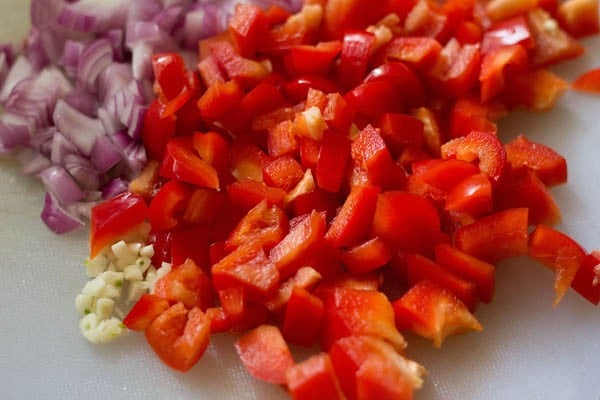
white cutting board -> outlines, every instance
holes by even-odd
[[[140,334],[131,334],[115,344],[100,346],[89,345],[78,333],[78,317],[74,309],[74,298],[86,280],[82,263],[87,251],[85,231],[58,237],[48,231],[38,217],[43,203],[43,191],[40,184],[28,177],[21,177],[16,162],[0,160],[0,398],[6,400],[43,399],[49,400],[92,399],[283,399],[287,397],[281,388],[255,381],[241,367],[232,348],[233,338],[227,335],[213,336],[212,344],[197,366],[185,376],[170,370],[158,362]],[[594,307],[571,292],[557,308],[553,308],[552,273],[523,258],[499,265],[497,294],[492,305],[481,307],[476,314],[485,328],[483,332],[449,339],[440,351],[425,341],[410,335],[408,354],[426,366],[429,372],[424,388],[416,395],[417,399],[444,400],[459,399],[600,400],[600,308]],[[560,227],[588,249],[600,246],[600,98],[568,92],[553,112],[538,115],[518,114],[501,125],[506,138],[525,132],[530,139],[547,143],[566,156],[569,163],[569,184],[552,190],[563,210],[564,222]],[[28,2],[17,0],[0,0],[0,40],[18,40],[26,31]],[[588,55],[559,69],[567,77],[572,77],[589,67],[600,66],[600,38],[586,41]]]

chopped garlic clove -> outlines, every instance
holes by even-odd
[[[95,306],[95,313],[101,321],[110,318],[114,308],[115,303],[114,300],[106,298],[101,298],[96,301]]]
[[[144,280],[142,272],[136,265],[130,265],[125,268],[124,273],[124,279],[127,281],[142,281]]]
[[[81,294],[77,295],[76,299],[75,300],[75,307],[79,314],[83,316],[89,314],[92,310],[93,302],[94,298],[92,296],[81,293]]]
[[[97,277],[87,282],[82,290],[82,294],[88,295],[94,297],[100,297],[100,294],[103,292],[107,285],[106,281],[100,277]]]

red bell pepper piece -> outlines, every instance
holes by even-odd
[[[269,155],[273,157],[277,157],[285,155],[293,155],[298,153],[300,147],[298,141],[293,132],[293,121],[287,120],[276,125],[271,129],[269,129],[267,142]]]
[[[149,218],[149,210],[144,200],[141,196],[130,193],[125,193],[110,200],[101,203],[93,207],[91,211],[90,224],[90,237],[89,241],[90,251],[90,258],[94,258],[103,248],[114,243],[138,227]]]
[[[243,364],[250,374],[256,378],[270,383],[281,384],[286,383],[286,373],[294,364],[294,360],[288,347],[278,327],[271,325],[262,325],[243,335],[235,344],[236,350]]]
[[[268,298],[276,291],[279,281],[280,275],[276,266],[267,256],[262,248],[258,245],[252,242],[243,244],[226,256],[211,268],[213,283],[214,288],[218,291],[231,288],[240,287],[244,288],[246,294],[250,300],[261,302]]]
[[[189,309],[198,308],[205,311],[212,303],[212,286],[209,278],[193,260],[187,259],[184,263],[173,267],[169,273],[156,281],[154,288],[154,294],[169,301],[171,303],[176,303],[180,302]]]
[[[463,226],[456,231],[454,238],[455,246],[462,251],[492,264],[496,263],[506,258],[519,256],[527,254],[528,226],[528,208],[517,208],[494,213],[481,218],[470,224]]]
[[[231,251],[245,243],[252,242],[267,250],[269,250],[281,241],[288,231],[289,224],[286,215],[280,208],[275,205],[268,205],[265,199],[248,212],[231,232],[225,244],[225,250]]]
[[[380,237],[394,249],[423,254],[430,253],[436,243],[440,241],[441,234],[440,227],[440,220],[437,210],[429,201],[418,195],[400,191],[388,191],[379,195],[373,220],[372,230],[375,235]]]
[[[424,107],[420,107],[412,112],[412,115],[422,122],[424,126],[424,136],[425,142],[423,147],[431,156],[438,157],[440,156],[440,150],[441,146],[446,140],[445,135],[440,127],[436,114],[431,109]]]
[[[215,59],[217,63],[225,72],[230,80],[236,81],[242,88],[250,88],[255,86],[261,81],[267,77],[269,73],[268,69],[262,64],[257,61],[247,58],[242,57],[236,50],[232,44],[226,41],[217,41],[210,44],[210,50],[211,54]]]
[[[394,301],[392,305],[395,313],[396,323],[400,330],[408,330],[433,341],[434,346],[439,348],[448,336],[465,333],[471,331],[481,331],[483,328],[462,302],[449,291],[430,281],[424,279],[414,286],[399,299]]]
[[[578,270],[583,263],[586,257],[586,253],[580,245],[571,238],[564,234],[552,228],[542,225],[538,225],[530,235],[529,242],[529,257],[541,263],[555,272],[555,281],[554,286],[555,294],[554,305],[558,304],[570,286]]]
[[[442,158],[453,158],[470,162],[478,160],[479,170],[489,176],[493,183],[500,182],[506,161],[506,150],[502,144],[496,136],[486,132],[474,131],[466,136],[453,139],[445,143],[441,148]]]
[[[226,169],[228,162],[228,154],[229,146],[226,140],[220,134],[213,132],[207,132],[203,133],[197,132],[192,135],[192,145],[194,149],[204,161],[212,166],[218,171],[222,172]]]
[[[478,298],[485,303],[490,303],[493,297],[495,289],[495,267],[491,264],[485,262],[467,254],[457,249],[446,243],[440,243],[434,249],[436,262],[446,270],[449,271],[457,276],[475,283],[477,287]]]
[[[305,266],[297,270],[295,274],[283,282],[278,289],[276,294],[265,303],[266,308],[276,314],[281,314],[282,309],[284,309],[290,298],[294,289],[297,288],[301,288],[308,291],[312,290],[317,283],[321,281],[322,277],[323,276],[312,267]]]
[[[235,81],[231,80],[224,83],[216,82],[211,85],[207,89],[197,102],[200,113],[204,118],[211,120],[217,120],[219,119],[239,105],[243,97],[243,91],[239,84]]]
[[[185,65],[181,56],[175,53],[160,53],[152,56],[152,63],[155,79],[155,88],[159,99],[162,104],[167,105],[185,93],[192,94],[188,91],[190,84]]]
[[[192,137],[177,137],[172,139],[167,143],[166,152],[161,168],[160,173],[163,177],[170,178],[176,178],[181,181],[208,188],[215,189],[219,189],[219,178],[217,172],[214,167],[200,157],[193,147]]]
[[[475,165],[466,161],[454,159],[441,160],[439,159],[416,161],[412,166],[413,174],[421,180],[429,184],[446,192],[450,191],[461,181],[479,172],[479,168]]]
[[[332,41],[320,42],[315,45],[298,45],[292,46],[289,52],[289,62],[291,66],[291,70],[292,76],[311,74],[326,75],[332,67],[334,60],[342,50],[342,43],[338,40]]]
[[[369,118],[375,118],[384,113],[402,113],[405,109],[405,101],[403,93],[396,90],[395,86],[383,81],[376,80],[361,84],[355,87],[344,96],[347,103],[356,110],[357,113]]]
[[[355,112],[348,104],[345,100],[343,96],[336,92],[327,94],[327,98],[328,100],[325,108],[323,111],[323,118],[329,127],[342,133],[348,132],[353,121]]]
[[[249,210],[265,199],[269,205],[277,205],[281,207],[286,193],[285,191],[279,188],[274,188],[266,186],[264,183],[249,179],[246,179],[234,182],[226,187],[227,192],[232,203],[244,210]]]
[[[341,52],[340,58],[340,62],[337,69],[338,79],[342,86],[347,87],[353,87],[362,81],[365,76],[370,57],[372,53],[375,40],[375,35],[369,32],[363,31],[352,31],[344,33]]]
[[[505,84],[505,76],[508,72],[507,71],[510,67],[510,73],[515,74],[525,71],[528,66],[527,52],[523,46],[517,44],[515,45],[501,47],[491,50],[483,56],[479,77],[481,96],[481,101],[486,102],[493,98],[504,90]]]
[[[339,92],[338,85],[328,78],[320,75],[310,74],[305,75],[302,75],[287,82],[283,87],[283,91],[285,98],[293,104],[297,104],[305,100],[307,97],[308,92],[311,88],[319,90],[325,93],[335,93]]]
[[[583,297],[591,303],[597,306],[600,302],[600,266],[600,253],[597,251],[593,251],[587,255],[577,272],[570,286]]]
[[[343,134],[333,131],[328,130],[324,132],[317,160],[315,174],[317,185],[321,188],[333,192],[338,192],[346,175],[347,166],[350,160],[350,152],[351,144],[349,139]],[[301,155],[302,153],[302,143],[301,145]]]
[[[442,49],[442,47],[438,41],[432,38],[422,37],[411,37],[397,37],[393,39],[384,47],[384,61],[389,62],[401,61],[408,64],[418,70],[423,69],[435,62]]]
[[[176,180],[171,180],[162,186],[150,203],[149,210],[149,218],[152,228],[157,231],[171,229],[179,224],[180,217],[184,210],[191,193],[191,191],[188,186]]]
[[[146,339],[154,351],[165,364],[174,369],[185,372],[195,365],[208,346],[210,330],[210,320],[198,307],[188,311],[182,303],[177,303],[153,320],[145,331]]]
[[[579,37],[596,34],[600,32],[599,21],[599,10],[598,3],[592,0],[568,0],[570,1],[561,2],[558,6],[556,14],[557,19],[561,27],[574,37]]]
[[[498,102],[489,102],[485,104],[481,103],[480,99],[473,96],[467,96],[456,100],[452,108],[450,116],[450,136],[454,138],[468,135],[473,131],[485,131],[495,135],[497,132],[497,127],[495,121],[506,114],[506,109],[502,103]]]
[[[461,46],[456,39],[451,39],[442,50],[439,55],[438,60],[428,72],[430,90],[443,96],[454,98],[463,96],[469,92],[477,80],[479,74],[481,59],[479,48],[477,45],[466,44]]]
[[[376,81],[382,81],[394,85],[399,92],[409,94],[405,96],[406,106],[413,107],[423,106],[425,100],[425,90],[421,81],[411,69],[402,62],[387,62],[370,71],[368,75],[364,78],[364,83]]]
[[[209,238],[210,226],[206,224],[199,224],[171,230],[171,264],[178,265],[185,263],[189,258],[199,266],[206,272],[209,272]]]
[[[472,312],[476,309],[478,304],[477,287],[472,281],[465,279],[442,267],[438,264],[428,258],[418,254],[409,253],[405,255],[408,282],[410,286],[414,286],[419,282],[425,280],[431,281],[448,290],[452,293]]]
[[[128,329],[136,331],[143,331],[151,324],[153,320],[169,308],[169,302],[165,299],[145,292],[135,304],[123,320],[123,323]]]
[[[343,287],[336,287],[329,290],[324,290],[319,293],[324,303],[325,311],[320,339],[322,348],[329,349],[339,339],[349,336],[372,336],[386,340],[400,351],[406,347],[406,343],[394,324],[394,314],[390,302],[384,294],[378,291],[370,290],[362,290]]]
[[[217,217],[223,206],[223,193],[211,189],[203,188],[197,188],[191,194],[185,210],[183,214],[183,220],[188,223],[194,224],[201,223],[208,223],[214,221]]]
[[[312,211],[311,213],[300,217],[292,226],[288,234],[276,245],[271,250],[269,254],[270,260],[276,265],[280,275],[283,277],[287,277],[293,274],[302,266],[301,262],[314,251],[322,240],[325,232],[326,222],[323,213]]]
[[[351,191],[340,210],[332,222],[330,227],[325,236],[325,237],[332,246],[338,248],[357,244],[368,235],[368,229],[372,222],[380,189],[375,186],[354,186]]]
[[[534,41],[527,21],[524,15],[520,15],[497,23],[484,33],[481,45],[481,51],[483,55],[499,47],[510,46],[519,44],[529,51],[534,45]]]
[[[209,54],[202,58],[199,62],[197,66],[200,77],[205,87],[209,87],[216,83],[223,84],[227,81],[227,77],[218,64],[214,56]]]
[[[412,398],[413,391],[422,385],[421,377],[425,371],[420,365],[405,358],[394,350],[390,344],[379,338],[366,336],[348,336],[339,340],[334,344],[329,352],[335,373],[338,378],[343,391],[349,400],[375,399],[383,391],[388,397],[381,398],[406,399]],[[378,378],[376,372],[380,370]]]
[[[242,3],[236,5],[233,14],[229,20],[228,29],[232,39],[241,55],[245,57],[251,57],[255,55],[257,48],[257,44],[264,35],[266,35],[268,28],[265,13],[261,8],[255,5]]]
[[[160,103],[158,99],[154,99],[150,105],[144,117],[142,133],[142,141],[147,152],[150,157],[156,160],[162,160],[165,152],[166,143],[175,135],[176,129],[176,117],[172,114],[163,118],[161,115],[165,106]]]
[[[269,186],[281,188],[287,192],[294,188],[303,177],[304,176],[304,172],[300,163],[290,156],[281,156],[272,160],[266,164],[263,170],[263,181]]]
[[[424,124],[418,119],[412,116],[404,114],[383,113],[378,119],[375,125],[379,130],[379,132],[385,143],[392,157],[397,158],[401,155],[403,150],[409,146],[421,147],[424,141]]]
[[[492,186],[487,174],[479,173],[467,177],[458,183],[449,191],[445,201],[444,209],[448,211],[453,211],[466,213],[475,218],[480,217],[492,211],[494,207],[494,200],[492,197]]]
[[[315,342],[320,331],[324,313],[323,301],[310,293],[306,289],[299,287],[295,287],[292,291],[291,295],[287,304],[281,330],[283,337],[288,341],[306,347],[312,346]]]
[[[600,68],[596,68],[586,72],[575,79],[572,85],[573,89],[586,92],[593,93],[600,93]]]
[[[392,252],[386,243],[377,237],[366,241],[347,250],[344,250],[341,257],[345,265],[352,274],[361,274],[373,271],[385,265],[392,257]]]
[[[324,16],[323,27],[325,37],[338,38],[348,31],[358,29],[363,29],[369,25],[374,24],[386,15],[386,11],[389,0],[375,0],[371,2],[366,2],[358,0],[331,0],[324,3]]]
[[[319,353],[289,368],[286,374],[286,385],[291,396],[295,400],[311,400],[315,399],[328,400],[342,400],[345,398],[341,390],[338,379],[335,374],[331,360],[327,353]]]

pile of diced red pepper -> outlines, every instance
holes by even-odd
[[[586,253],[575,241],[551,227],[562,217],[548,187],[567,182],[566,160],[550,148],[521,136],[503,145],[495,122],[515,107],[537,111],[549,109],[569,85],[544,67],[581,54],[584,49],[571,37],[598,33],[598,2],[584,1],[454,0],[444,2],[379,0],[308,1],[299,13],[292,15],[274,5],[266,10],[250,5],[238,5],[225,34],[199,42],[198,70],[187,70],[178,54],[158,54],[153,57],[156,97],[145,118],[143,140],[151,161],[127,193],[93,209],[91,233],[92,255],[146,221],[150,221],[155,266],[167,261],[175,266],[131,310],[124,322],[130,329],[144,331],[150,345],[168,366],[184,371],[192,367],[207,347],[210,333],[225,332],[244,333],[236,345],[243,363],[255,377],[285,386],[295,399],[335,399],[412,398],[413,390],[421,385],[422,367],[401,355],[406,345],[400,331],[412,331],[440,345],[448,335],[483,329],[473,315],[479,302],[490,303],[494,294],[496,262],[526,254],[556,272],[556,303],[570,287],[596,305],[600,301],[599,255]],[[320,345],[322,353],[295,364],[286,342],[304,346]]]

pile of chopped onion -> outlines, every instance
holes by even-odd
[[[112,197],[126,190],[129,181],[138,175],[146,162],[146,153],[140,141],[141,130],[147,105],[153,97],[151,55],[156,52],[175,51],[182,53],[193,66],[196,61],[196,46],[199,39],[223,31],[237,1],[219,0],[32,0],[30,13],[32,26],[22,46],[0,45],[0,104],[5,111],[0,117],[0,154],[13,154],[21,162],[23,174],[39,177],[47,191],[41,218],[53,232],[64,233],[80,227],[89,216],[90,208],[99,201]],[[291,11],[298,10],[302,1],[271,1],[257,0],[252,3],[275,3]]]

